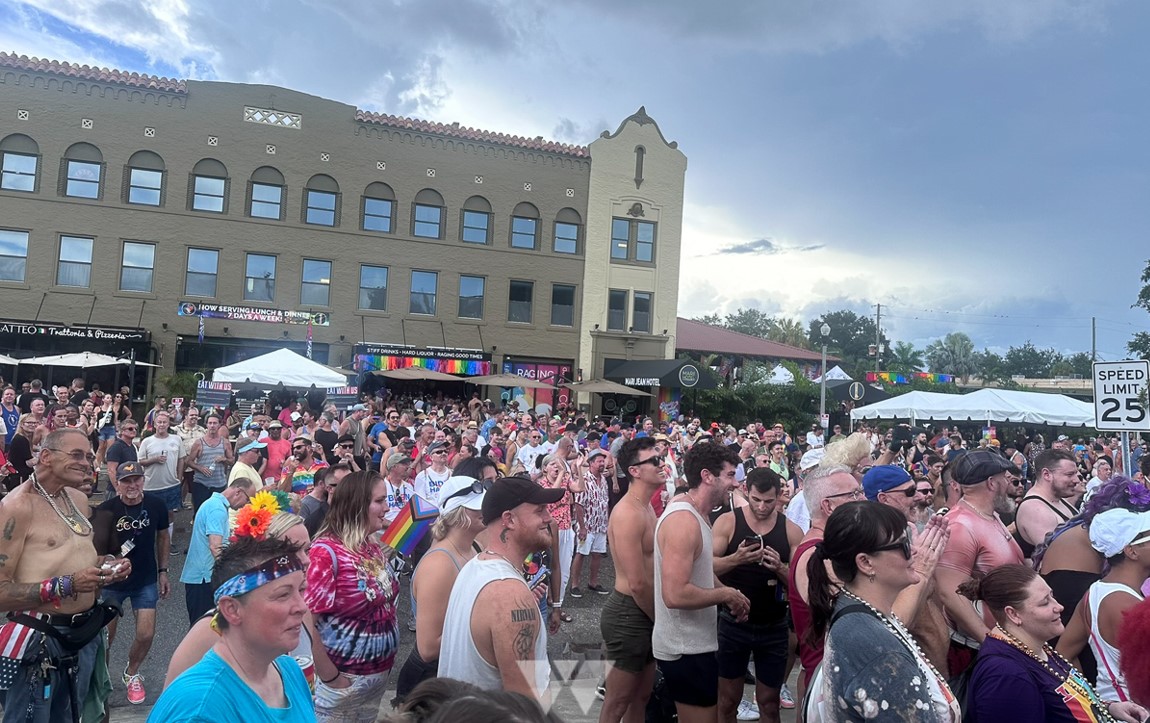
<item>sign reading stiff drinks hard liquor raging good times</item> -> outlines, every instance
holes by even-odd
[[[1146,392],[1150,376],[1150,360],[1127,360],[1110,362],[1094,362],[1093,375],[1095,426],[1099,431],[1150,431],[1150,418],[1146,406]]]

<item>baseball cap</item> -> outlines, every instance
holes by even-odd
[[[1016,475],[1021,475],[1021,470],[996,451],[979,449],[967,452],[959,456],[955,464],[954,478],[960,485],[972,485],[984,482],[991,476],[1004,471],[1010,471]]]
[[[354,435],[350,434],[345,434],[338,437],[336,441],[336,445],[348,443],[354,444],[355,440]]]
[[[314,441],[311,436],[301,433],[296,435],[292,441],[293,443],[303,441],[309,443],[313,443]]]
[[[447,447],[447,443],[444,441],[437,441],[429,445],[426,450],[426,454],[430,454],[434,452]]]
[[[1150,512],[1133,512],[1123,508],[1113,508],[1095,516],[1089,526],[1089,535],[1092,547],[1108,558],[1120,554],[1126,546],[1147,540],[1145,533],[1150,532]]]
[[[905,469],[898,465],[880,465],[872,466],[863,477],[862,484],[864,492],[868,500],[875,500],[880,492],[885,492],[911,481],[911,476]]]
[[[362,404],[355,404],[348,409],[352,412],[361,411],[367,411],[366,405]]]
[[[253,440],[244,445],[237,450],[237,455],[248,451],[266,448],[267,444],[257,440]]]
[[[820,464],[824,456],[825,452],[825,448],[818,448],[807,451],[801,458],[799,464],[799,470],[804,471],[814,468]]]
[[[409,456],[402,454],[393,454],[387,459],[386,466],[387,471],[391,471],[395,467],[401,464],[411,464],[413,460]]]
[[[248,430],[258,429],[262,428],[260,424],[259,423],[251,422],[247,427]]]
[[[126,462],[117,466],[117,478],[121,480],[128,477],[144,477],[144,472],[137,462]]]
[[[545,488],[525,477],[513,476],[496,480],[490,489],[486,492],[482,505],[482,521],[486,525],[499,518],[503,512],[510,511],[523,504],[553,504],[559,502],[567,492],[562,488]]]
[[[293,422],[300,420],[302,416],[299,412],[293,412],[290,414],[290,418]]]
[[[487,491],[480,482],[479,487],[483,490],[479,492],[474,491],[478,481],[474,477],[460,475],[449,477],[440,488],[437,504],[442,515],[460,507],[464,507],[471,510],[480,511]]]
[[[283,424],[278,420],[276,420],[271,422],[268,426],[269,430],[276,428],[283,429]]]

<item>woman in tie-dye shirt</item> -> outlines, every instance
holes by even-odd
[[[318,721],[374,721],[383,697],[398,645],[398,630],[395,607],[399,586],[381,546],[372,538],[383,529],[385,516],[388,510],[386,484],[383,478],[372,472],[357,472],[344,477],[330,501],[330,510],[311,550],[306,598],[322,642],[337,672],[329,672],[318,681],[315,698]]]

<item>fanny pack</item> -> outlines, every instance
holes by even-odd
[[[9,613],[7,617],[13,622],[41,632],[56,641],[65,652],[76,653],[97,637],[104,628],[113,620],[123,614],[120,606],[114,602],[106,601],[99,601],[90,609],[72,616],[56,615],[50,616],[46,619],[23,613]],[[51,622],[62,618],[70,618],[71,625]],[[76,619],[82,616],[87,616],[77,624]]]

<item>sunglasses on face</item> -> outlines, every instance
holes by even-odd
[[[873,552],[891,551],[900,550],[907,561],[912,558],[911,542],[908,537],[904,535],[897,541],[890,544],[875,548]]]
[[[354,444],[350,444],[344,443],[342,444],[337,445],[337,446],[342,449],[352,449],[354,448]],[[297,449],[302,449],[305,447],[300,447]]]
[[[914,496],[918,493],[918,489],[912,486],[912,487],[906,489],[900,490],[889,490],[885,491],[886,494],[891,495],[902,495],[909,498]]]
[[[493,485],[493,480],[486,480],[482,481],[475,481],[469,486],[455,492],[443,501],[445,503],[449,500],[471,494],[479,494],[491,489]]]
[[[650,464],[655,467],[659,467],[663,466],[665,459],[661,456],[656,456],[635,462],[632,466],[641,466],[646,464]]]

